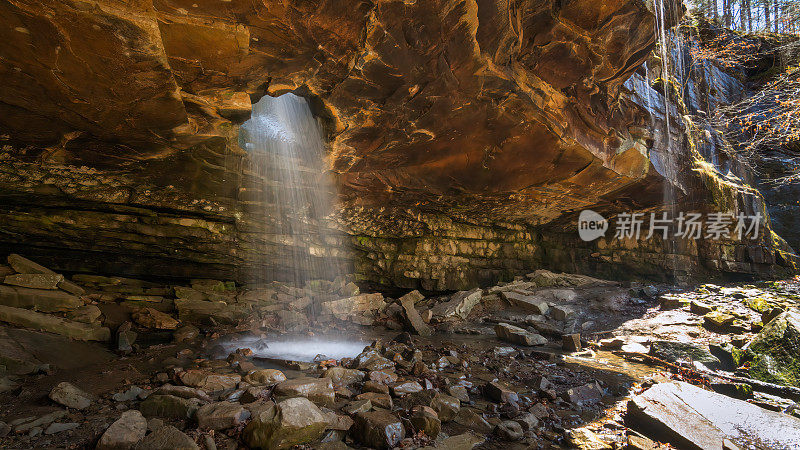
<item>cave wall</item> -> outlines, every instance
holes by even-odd
[[[340,204],[326,225],[344,233],[325,242],[305,242],[330,263],[355,271],[363,282],[434,290],[457,289],[490,283],[541,267],[620,278],[732,274],[775,276],[786,263],[786,249],[769,236],[757,242],[703,242],[674,249],[656,240],[637,243],[608,239],[585,244],[576,238],[575,214],[588,207],[609,217],[623,210],[652,211],[665,207],[664,186],[679,184],[680,201],[704,211],[719,205],[753,211],[761,201],[731,193],[714,169],[698,174],[688,127],[677,122],[671,126],[687,172],[675,177],[659,170],[667,137],[657,134],[665,105],[644,103],[642,93],[652,89],[640,73],[654,46],[653,16],[642,1],[534,0],[499,2],[485,0],[387,1],[308,1],[62,0],[42,4],[27,0],[1,0],[0,71],[7,82],[0,89],[0,245],[64,271],[109,273],[140,277],[221,278],[245,282],[287,276],[291,244],[273,229],[278,220],[260,201],[272,181],[258,178],[249,155],[237,145],[238,125],[249,116],[251,100],[289,92],[305,96],[324,125],[329,143],[328,166],[336,176]],[[683,112],[674,101],[672,121],[691,108]]]

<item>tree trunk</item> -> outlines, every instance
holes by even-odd
[[[765,21],[765,29],[768,33],[771,29],[770,10],[770,5],[768,0],[763,0],[764,11]]]

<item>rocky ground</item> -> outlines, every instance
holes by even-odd
[[[601,449],[712,448],[797,448],[800,444],[800,414],[794,401],[800,400],[800,316],[795,309],[800,289],[798,280],[729,286],[706,285],[690,289],[603,281],[584,276],[537,271],[503,285],[442,295],[364,293],[348,279],[309,282],[303,288],[279,283],[246,287],[215,280],[194,280],[182,286],[114,277],[75,275],[68,279],[20,256],[10,254],[7,266],[0,266],[0,321],[9,326],[0,327],[0,442],[4,448],[130,448],[153,449],[202,448],[446,448],[565,448]],[[307,357],[287,358],[269,352],[277,341],[297,341]],[[315,353],[316,345],[337,352],[336,358]]]

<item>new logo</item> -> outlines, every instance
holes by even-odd
[[[592,241],[602,236],[604,236],[609,227],[608,221],[601,215],[591,210],[582,210],[578,219],[578,231],[580,238],[584,241]]]

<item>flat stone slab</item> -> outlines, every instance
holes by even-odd
[[[0,305],[0,322],[8,323],[16,326],[53,333],[79,340],[94,341],[108,341],[111,334],[109,328],[78,322],[71,321],[61,318],[24,309]]]
[[[501,339],[516,344],[528,346],[537,346],[547,344],[547,339],[540,335],[535,333],[532,333],[522,328],[504,323],[495,325],[495,334]]]
[[[84,302],[77,297],[62,291],[57,290],[35,289],[17,286],[0,285],[0,305],[8,306],[18,308],[32,309],[37,311],[48,312],[60,312],[73,310],[78,308],[84,306]]]
[[[547,313],[549,306],[541,297],[534,295],[526,295],[513,291],[502,291],[502,297],[511,304],[533,313],[543,315]]]
[[[626,424],[651,438],[668,442],[680,449],[723,450],[723,441],[728,439],[741,448],[800,449],[800,419],[782,413],[770,411],[749,403],[699,388],[684,382],[670,382],[656,385],[629,401]]]

